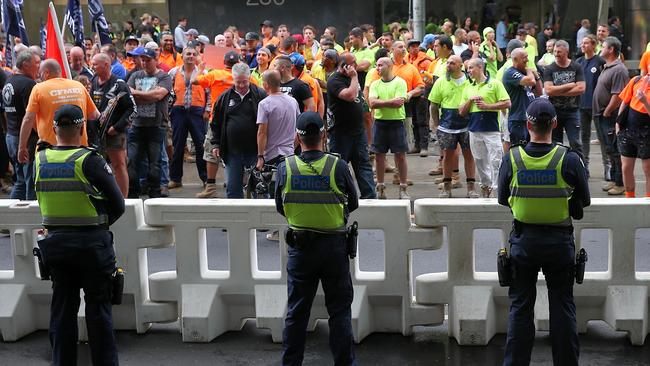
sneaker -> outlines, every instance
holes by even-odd
[[[399,195],[399,199],[402,200],[410,200],[410,196],[407,192],[407,187],[405,186],[401,186],[400,184]]]
[[[169,188],[166,186],[161,186],[160,194],[159,197],[169,197]]]
[[[602,190],[606,192],[607,192],[612,189],[616,186],[614,182],[607,182],[602,186]]]
[[[442,167],[438,167],[433,169],[428,172],[428,175],[432,176],[441,175],[443,174]]]
[[[182,182],[170,181],[167,186],[168,189],[174,189],[183,187],[183,186]]]
[[[274,232],[269,233],[266,235],[266,239],[270,241],[279,241],[279,231],[277,230],[272,231]]]
[[[595,140],[592,140],[591,139],[590,144],[595,145],[600,145],[600,141],[597,139],[593,139]]]
[[[625,192],[625,188],[622,186],[615,186],[606,192],[608,193],[606,194],[614,196],[617,195],[623,195]]]
[[[412,148],[414,149],[410,149],[407,153],[409,155],[420,154],[420,150],[416,148]]]
[[[419,153],[420,157],[427,157],[428,155],[428,150],[426,149],[421,149]]]
[[[214,183],[209,183],[207,184],[206,184],[202,192],[197,193],[195,196],[198,198],[216,198],[217,196],[217,191],[216,184]]]
[[[466,197],[469,198],[479,198],[480,196],[477,191],[476,193],[475,187],[475,183],[472,182],[468,182],[467,185],[467,193]]]
[[[385,192],[385,186],[382,182],[381,184],[377,184],[376,188],[377,194],[377,198],[380,199],[387,199]]]

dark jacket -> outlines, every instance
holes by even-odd
[[[233,86],[221,94],[220,96],[213,106],[213,112],[212,119],[210,123],[210,127],[212,131],[212,135],[211,144],[215,147],[219,148],[220,156],[225,160],[228,153],[227,149],[226,134],[228,120],[228,102],[235,91],[234,86]],[[250,92],[254,107],[254,114],[250,117],[256,121],[257,117],[257,110],[259,102],[266,97],[265,91],[253,84],[250,84]]]

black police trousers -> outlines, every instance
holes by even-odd
[[[509,290],[509,297],[511,302],[505,351],[504,366],[524,366],[529,364],[535,336],[534,315],[534,307],[536,299],[536,284],[539,271],[543,270],[548,291],[550,318],[550,333],[554,365],[571,366],[578,366],[579,345],[576,321],[576,309],[573,296],[573,287],[575,272],[575,247],[572,227],[560,228],[522,224],[520,229],[511,231],[510,240],[510,255],[514,278]]]
[[[112,318],[111,295],[111,275],[116,268],[115,255],[113,247],[113,236],[110,231],[97,229],[88,231],[51,231],[46,238],[38,242],[45,264],[50,268],[53,284],[53,293],[50,311],[49,337],[53,352],[53,365],[77,365],[77,344],[78,338],[77,315],[80,304],[80,288],[84,289],[85,311],[92,365],[118,365],[118,358]]]

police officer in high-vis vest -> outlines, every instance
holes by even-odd
[[[54,128],[58,145],[37,150],[35,161],[35,188],[46,233],[45,238],[38,241],[44,263],[51,273],[53,291],[51,307],[49,333],[54,365],[77,365],[77,315],[80,303],[80,288],[84,289],[85,311],[91,355],[93,365],[118,365],[118,359],[112,319],[111,300],[112,280],[116,265],[112,233],[107,229],[124,213],[125,207],[123,197],[109,166],[99,154],[80,145],[85,124],[83,111],[77,105],[61,105],[54,115]]]
[[[296,128],[302,152],[300,156],[293,155],[288,157],[278,166],[275,199],[278,212],[286,217],[289,227],[286,237],[288,248],[287,277],[288,287],[288,305],[283,338],[284,347],[282,365],[302,365],[307,328],[312,303],[320,280],[324,291],[329,317],[330,345],[335,365],[356,365],[353,349],[353,338],[351,320],[351,305],[353,298],[353,290],[349,268],[348,245],[346,241],[346,227],[348,214],[358,208],[358,200],[355,186],[346,162],[334,155],[323,152],[325,133],[322,118],[316,112],[306,112],[297,117]]]
[[[550,332],[554,365],[578,365],[579,347],[576,323],[576,310],[573,297],[573,287],[576,269],[576,258],[572,219],[582,219],[584,207],[590,205],[590,198],[587,173],[580,155],[569,148],[552,143],[552,129],[557,126],[556,113],[548,99],[538,98],[530,103],[527,109],[527,128],[532,139],[525,146],[516,145],[504,156],[499,173],[499,204],[510,207],[514,217],[513,229],[510,235],[510,262],[512,277],[509,292],[511,302],[504,365],[528,365],[535,337],[534,308],[536,297],[536,282],[540,268],[544,273],[548,290],[550,317]]]

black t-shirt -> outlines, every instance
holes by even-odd
[[[22,121],[26,113],[26,109],[32,89],[37,84],[34,80],[22,74],[13,74],[7,81],[2,90],[2,97],[3,105],[7,118],[7,133],[19,137]],[[0,74],[4,74],[4,72],[0,72]]]
[[[304,102],[306,99],[313,98],[311,91],[308,85],[302,81],[296,78],[295,78],[290,81],[286,83],[282,83],[280,90],[285,94],[294,98],[298,103],[301,114],[305,109]]]
[[[122,80],[111,74],[109,80],[100,85],[98,75],[91,80],[91,96],[98,110],[102,112],[107,108],[109,101],[121,93],[126,93],[119,101],[117,106],[114,111],[109,122],[114,128],[120,132],[124,132],[130,121],[134,116],[135,102],[131,95],[128,85]]]
[[[348,88],[351,84],[352,79],[338,72],[334,72],[327,81],[327,93],[328,97],[327,118],[328,129],[338,132],[342,132],[354,134],[364,132],[363,115],[363,95],[360,87],[357,98],[352,103],[341,99],[338,96],[342,90]]]
[[[575,82],[585,81],[583,69],[582,69],[581,65],[572,60],[566,68],[559,67],[555,62],[544,68],[543,82],[551,81],[555,87],[557,86]],[[557,110],[564,110],[568,111],[577,110],[579,106],[579,96],[552,96],[548,98]]]
[[[234,91],[230,93],[230,99],[227,105],[227,119],[225,122],[227,150],[229,154],[237,154],[253,156],[257,155],[257,129],[255,107],[252,97],[252,93],[248,92],[242,100],[240,95]]]

